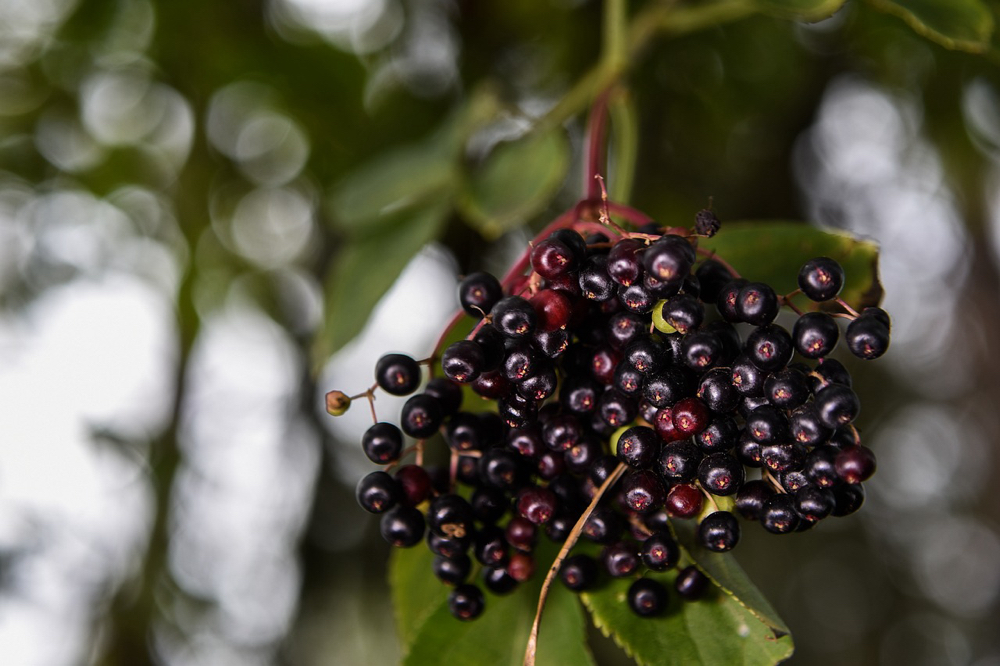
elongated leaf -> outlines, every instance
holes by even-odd
[[[811,258],[825,256],[835,259],[843,266],[847,278],[840,296],[855,308],[878,304],[883,291],[878,276],[878,246],[873,242],[859,239],[844,233],[810,226],[801,223],[768,221],[764,222],[726,222],[716,236],[701,241],[700,247],[714,251],[734,267],[744,278],[768,283],[779,293],[789,293],[797,288],[797,276],[802,265]]]
[[[403,210],[415,208],[436,200],[447,200],[454,182],[456,166],[454,156],[440,145],[441,139],[436,137],[427,142],[399,149],[380,156],[354,172],[337,186],[330,202],[331,216],[341,227],[354,233],[373,233],[393,223],[396,214]]]
[[[391,580],[403,655],[403,663],[412,666],[436,666],[440,664],[458,664],[470,666],[519,666],[522,662],[528,636],[535,612],[546,565],[555,557],[555,547],[544,543],[537,552],[538,571],[532,581],[522,585],[510,595],[498,596],[486,593],[486,609],[481,617],[471,622],[462,622],[451,616],[446,599],[449,590],[435,580],[430,568],[431,558],[426,548],[417,548],[393,554]],[[569,664],[584,666],[595,663],[586,646],[584,612],[574,595],[560,586],[553,586],[541,625],[537,664]],[[427,580],[440,589],[429,591]]]
[[[460,209],[470,223],[488,238],[496,238],[509,229],[523,223],[543,209],[558,190],[565,176],[569,163],[569,145],[564,133],[560,128],[548,131],[529,134],[515,141],[498,144],[487,158],[482,167],[474,172],[458,198]]]
[[[986,4],[980,0],[870,0],[871,4],[879,10],[899,16],[917,33],[950,49],[964,50],[978,53],[987,50],[994,27],[994,20]]]
[[[831,16],[842,7],[846,0],[756,0],[755,4],[764,12],[778,17],[804,21],[817,21]]]
[[[393,283],[413,256],[426,244],[436,238],[443,227],[449,208],[444,204],[409,213],[397,214],[378,234],[347,240],[327,278],[325,287],[326,301],[324,331],[316,350],[319,358],[324,358],[338,349],[360,332],[375,305]]]

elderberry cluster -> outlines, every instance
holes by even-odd
[[[849,351],[863,359],[879,358],[889,345],[890,319],[879,307],[856,313],[838,298],[845,276],[838,262],[821,256],[804,264],[798,276],[799,291],[813,303],[805,313],[765,283],[744,280],[719,258],[698,258],[697,238],[717,232],[718,218],[703,210],[692,233],[669,233],[651,224],[634,233],[611,231],[586,237],[571,228],[557,230],[530,248],[530,270],[501,282],[485,272],[468,275],[459,286],[460,307],[479,321],[470,336],[447,347],[439,357],[444,377],[433,378],[403,405],[398,425],[378,421],[363,435],[362,448],[371,461],[388,467],[362,478],[356,492],[362,508],[381,515],[381,534],[392,546],[411,547],[425,540],[434,555],[433,574],[453,589],[448,603],[458,619],[474,619],[484,610],[484,597],[472,574],[477,567],[482,585],[496,594],[508,593],[535,573],[534,552],[541,535],[562,544],[578,526],[583,538],[603,546],[599,559],[577,552],[564,560],[559,577],[572,591],[590,590],[603,575],[635,578],[627,599],[638,615],[655,615],[666,606],[667,588],[641,573],[676,568],[683,556],[669,529],[669,519],[697,519],[697,541],[712,552],[729,551],[741,538],[739,515],[778,535],[808,529],[826,517],[848,515],[863,505],[863,483],[875,471],[875,459],[852,424],[861,407],[845,366],[829,356],[841,337],[840,318],[851,320],[843,334]],[[400,353],[381,357],[375,371],[377,386],[393,395],[412,395],[423,381],[420,363]],[[448,447],[449,465],[399,464],[414,449],[421,456],[439,433]],[[675,577],[676,594],[695,600],[708,581],[695,566],[686,566]],[[462,410],[473,397],[463,387],[496,405],[486,412]],[[799,315],[791,331],[774,321],[785,306]],[[609,492],[577,526],[603,484]],[[406,450],[404,433],[418,442]]]

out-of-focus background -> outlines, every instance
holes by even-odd
[[[367,411],[333,420],[322,411],[325,391],[366,389],[375,360],[386,350],[425,355],[454,305],[456,276],[473,269],[502,271],[541,225],[580,196],[587,97],[577,93],[601,56],[603,7],[592,0],[0,0],[0,662],[9,666],[80,664],[390,664],[399,659],[384,573],[388,547],[352,496],[357,479],[372,468],[358,447]],[[1000,665],[1000,359],[996,352],[1000,318],[1000,71],[994,57],[946,50],[865,2],[850,2],[833,17],[810,25],[755,14],[748,3],[724,0],[718,27],[676,23],[644,42],[612,106],[612,193],[670,224],[685,224],[711,198],[720,218],[808,219],[877,240],[894,343],[880,363],[849,362],[864,406],[858,426],[880,460],[863,512],[804,534],[777,538],[749,529],[736,555],[795,632],[797,664]],[[535,180],[533,189],[489,192],[490,176],[468,183],[499,141],[516,138],[540,123],[551,123],[561,138],[520,164]],[[390,416],[399,403],[379,397],[379,411]],[[600,663],[617,663],[605,642]],[[660,7],[636,2],[631,14]]]

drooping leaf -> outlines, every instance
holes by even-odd
[[[725,222],[716,236],[700,241],[700,247],[715,252],[747,279],[769,283],[778,293],[789,293],[797,288],[797,276],[802,265],[811,258],[825,256],[838,260],[844,269],[846,278],[841,297],[854,308],[878,304],[883,291],[878,276],[878,247],[874,242],[860,239],[845,233],[792,222],[767,221],[763,222]]]
[[[830,17],[841,8],[846,0],[757,0],[753,3],[764,12],[778,17],[811,22],[821,20]]]
[[[987,50],[994,27],[993,17],[987,5],[981,0],[869,0],[872,5],[880,10],[900,17],[917,33],[948,48],[979,53]]]
[[[590,611],[596,626],[609,636],[640,665],[657,666],[687,666],[694,663],[703,666],[771,666],[789,657],[794,649],[790,634],[776,637],[771,628],[756,617],[735,598],[716,587],[703,598],[694,602],[683,601],[671,590],[677,572],[646,575],[659,581],[668,589],[669,602],[664,614],[649,618],[638,618],[627,604],[627,591],[633,579],[615,579],[599,590],[580,594],[584,604]]]
[[[672,521],[671,526],[682,548],[683,562],[696,564],[715,583],[705,597],[695,602],[683,601],[672,591],[677,572],[649,573],[645,575],[659,581],[668,589],[669,605],[662,615],[652,618],[639,618],[628,608],[627,591],[633,579],[614,580],[600,590],[584,593],[581,597],[596,625],[640,664],[667,666],[692,664],[728,666],[734,664],[748,666],[776,664],[792,655],[794,645],[788,628],[730,554],[711,553],[695,545],[691,527],[695,521]]]
[[[496,238],[506,231],[523,223],[542,210],[558,190],[565,176],[569,163],[569,147],[567,139],[561,127],[553,130],[531,133],[514,141],[501,143],[494,148],[481,167],[472,173],[459,195],[458,202],[461,211],[471,224],[487,238]]]
[[[347,239],[326,279],[325,292],[326,297],[323,334],[318,341],[317,355],[321,358],[333,353],[360,332],[376,303],[392,285],[407,264],[420,249],[439,235],[449,210],[448,205],[437,205],[415,211],[408,211],[395,215],[376,234]]]
[[[391,581],[403,656],[402,663],[411,666],[436,666],[440,664],[460,664],[464,666],[518,666],[522,663],[528,636],[535,613],[546,564],[555,557],[555,548],[549,543],[540,545],[536,555],[538,570],[534,578],[504,597],[486,593],[486,609],[481,617],[472,622],[461,622],[451,615],[447,603],[448,590],[433,577],[430,566],[432,557],[424,547],[393,554]],[[586,646],[584,613],[574,594],[556,584],[550,593],[541,624],[537,664],[569,664],[584,666],[595,663]],[[430,593],[428,581],[440,590]]]

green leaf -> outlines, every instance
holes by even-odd
[[[389,572],[389,580],[392,596],[397,631],[403,654],[407,653],[419,630],[436,609],[447,602],[448,590],[432,573],[433,553],[421,543],[415,547],[406,549],[394,548],[390,557]]]
[[[761,11],[777,17],[810,22],[822,20],[831,16],[841,8],[846,0],[755,0],[755,4]]]
[[[399,212],[428,204],[434,201],[443,201],[449,197],[455,178],[455,160],[451,151],[444,149],[439,136],[430,141],[406,147],[381,155],[353,172],[336,187],[330,202],[331,216],[343,229],[357,233],[373,233],[390,224]]]
[[[378,301],[392,285],[407,264],[424,245],[437,238],[443,228],[449,209],[448,205],[440,205],[398,214],[386,221],[377,234],[348,239],[327,276],[325,288],[326,296],[323,333],[317,342],[316,357],[323,360],[349,341],[361,331],[369,315]]]
[[[449,590],[436,581],[431,571],[431,556],[424,547],[401,552],[393,557],[391,580],[403,655],[402,663],[411,666],[436,666],[440,664],[471,666],[520,666],[537,605],[542,580],[547,569],[541,565],[552,561],[556,552],[554,546],[548,543],[540,545],[535,558],[539,565],[535,577],[505,597],[486,593],[486,609],[481,617],[471,622],[462,622],[451,616],[446,599]],[[586,646],[584,613],[574,594],[556,584],[551,590],[540,627],[537,664],[569,664],[584,666],[595,663]],[[440,589],[434,592],[429,591],[430,583]]]
[[[725,222],[715,237],[700,240],[700,247],[715,252],[749,280],[767,282],[779,293],[788,293],[797,289],[797,276],[802,265],[811,258],[825,256],[835,259],[843,266],[846,278],[841,297],[854,308],[878,304],[883,293],[878,274],[878,247],[874,242],[860,239],[842,232],[828,230],[793,222],[767,221],[763,222]]]
[[[486,238],[495,239],[508,230],[522,224],[542,210],[557,192],[567,172],[570,157],[568,141],[562,128],[529,134],[517,140],[498,144],[487,158],[484,164],[472,174],[459,196],[458,204],[464,216]]]
[[[695,602],[686,602],[672,593],[667,610],[659,617],[638,619],[628,607],[626,595],[632,579],[616,579],[600,590],[582,594],[581,598],[591,613],[596,625],[640,664],[663,666],[695,664],[728,666],[733,665],[755,666],[775,664],[791,656],[794,647],[788,628],[759,591],[753,585],[731,555],[711,553],[693,545],[691,521],[672,521],[685,561],[695,563],[716,584],[705,597]],[[677,572],[645,574],[672,589]]]
[[[987,5],[980,0],[869,0],[874,7],[880,10],[900,17],[917,33],[950,49],[963,50],[978,53],[987,51],[994,28],[994,21]]]

